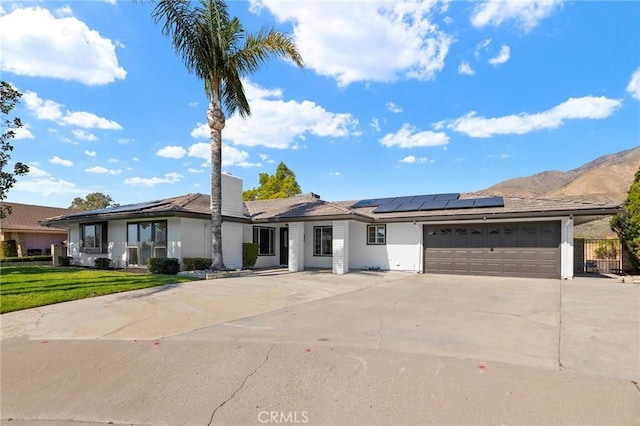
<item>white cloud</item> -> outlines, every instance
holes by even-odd
[[[49,176],[49,173],[37,167],[39,165],[36,163],[30,163],[28,164],[29,168],[28,178],[40,177],[44,177]]]
[[[427,157],[416,157],[412,155],[409,155],[400,160],[398,162],[410,164],[416,163],[420,164],[429,161]]]
[[[150,178],[134,177],[125,179],[124,183],[128,185],[135,186],[141,186],[150,187],[161,184],[172,184],[180,182],[183,176],[177,173],[168,173],[161,177],[154,177]]]
[[[200,169],[189,168],[186,170],[190,173],[194,173],[194,174],[198,173],[202,173],[206,170]]]
[[[97,155],[95,151],[90,151],[86,150],[85,149],[84,154],[91,157],[96,157],[96,155]]]
[[[132,157],[132,161],[137,162],[139,162],[139,158],[135,157]]]
[[[506,63],[510,58],[510,47],[506,45],[502,45],[499,53],[496,57],[489,59],[489,63],[493,65],[496,65]]]
[[[475,73],[473,69],[471,67],[468,62],[463,61],[459,64],[458,69],[458,73],[461,74],[470,75],[474,75]]]
[[[47,161],[51,162],[49,163],[61,165],[67,167],[71,167],[73,166],[73,162],[69,160],[62,159],[57,156],[55,156]]]
[[[355,1],[343,2],[329,1],[299,2],[285,2],[277,0],[251,0],[251,10],[257,13],[261,8],[267,8],[281,22],[290,22],[293,26],[293,39],[303,55],[306,67],[321,75],[335,78],[339,86],[344,87],[355,82],[390,82],[403,79],[431,80],[442,69],[453,37],[440,30],[430,19],[434,13],[442,13],[433,1],[400,0],[392,2],[384,1]]]
[[[418,147],[426,147],[447,145],[449,141],[449,137],[444,132],[417,131],[416,127],[407,123],[405,123],[399,131],[395,133],[390,133],[378,140],[381,144],[387,147],[411,148]]]
[[[156,154],[161,157],[168,158],[179,159],[184,157],[187,153],[186,149],[180,146],[166,146],[158,150]]]
[[[240,150],[232,146],[223,143],[222,150],[222,166],[231,166],[250,167],[259,166],[259,163],[250,163],[247,161],[250,156],[248,152]],[[210,144],[202,142],[191,145],[188,150],[188,156],[206,160],[205,165],[210,167]]]
[[[369,124],[369,128],[370,127],[374,130],[379,132],[381,129],[380,125],[379,120],[378,118],[373,118]]]
[[[402,107],[397,106],[396,104],[390,101],[386,103],[386,106],[389,111],[395,113],[399,113],[403,111]]]
[[[118,79],[125,79],[126,71],[119,66],[114,44],[108,39],[103,37],[96,31],[91,29],[83,22],[74,17],[55,18],[50,11],[40,7],[16,8],[8,14],[0,16],[0,37],[2,41],[3,59],[0,63],[0,70],[20,75],[35,77],[46,77],[77,81],[89,85],[98,85],[110,83]]]
[[[58,103],[50,100],[45,100],[39,97],[37,93],[30,91],[26,91],[23,96],[27,109],[35,115],[38,119],[55,121],[59,125],[63,126],[68,125],[84,128],[96,128],[108,130],[122,130],[121,125],[114,121],[103,118],[88,112],[74,112],[70,111],[62,112],[64,105]]]
[[[580,98],[570,98],[566,101],[546,111],[532,114],[526,113],[514,114],[502,117],[488,118],[477,116],[475,112],[471,112],[462,117],[447,123],[446,127],[465,134],[471,137],[484,138],[502,134],[524,134],[536,130],[558,128],[568,119],[602,119],[608,117],[621,107],[621,101],[604,97],[597,97],[587,96]]]
[[[190,107],[196,107],[200,104],[197,102],[191,102],[187,105]]]
[[[117,175],[123,172],[120,170],[109,169],[99,166],[95,166],[90,168],[85,169],[85,172],[89,173],[100,174],[104,174]]]
[[[636,99],[640,100],[640,68],[638,68],[633,74],[629,83],[626,89],[631,95],[633,97]]]
[[[93,141],[97,140],[97,138],[94,134],[86,132],[83,130],[75,129],[77,130],[72,130],[72,134],[78,139],[88,141]]]
[[[61,7],[56,9],[55,11],[58,16],[69,16],[73,15],[73,11],[71,7],[69,5],[65,5]]]
[[[35,137],[31,131],[29,130],[30,126],[28,124],[24,124],[23,126],[19,128],[11,129],[14,133],[14,140],[29,139],[34,139]]]
[[[489,38],[478,43],[474,52],[475,56],[478,60],[482,52],[487,50],[493,39]]]
[[[562,0],[488,0],[477,5],[471,17],[471,23],[477,27],[483,27],[487,25],[493,25],[498,26],[502,24],[506,21],[512,20],[522,27],[525,32],[529,31],[539,24],[541,20],[551,15],[555,10],[562,5]]]
[[[134,141],[133,139],[127,138],[120,138],[116,141],[120,144],[125,145],[130,143]]]
[[[15,191],[30,192],[38,194],[42,196],[58,195],[61,196],[65,195],[86,193],[86,191],[78,187],[73,183],[60,179],[50,178],[29,180],[23,180],[25,179],[18,180],[13,189]],[[31,175],[31,172],[27,175],[27,176]]]
[[[339,176],[342,174],[339,172],[330,172],[329,175],[332,176]]]
[[[227,120],[225,129],[222,133],[223,140],[230,141],[233,145],[256,146],[284,149],[294,147],[297,139],[303,139],[308,135],[327,138],[346,137],[354,134],[358,121],[349,113],[333,113],[310,101],[282,101],[282,91],[278,89],[266,89],[245,80],[244,85],[246,94],[251,106],[252,116],[244,120],[237,114]],[[210,133],[207,124],[198,123],[191,133],[194,138],[210,138]]]

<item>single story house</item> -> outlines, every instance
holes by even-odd
[[[312,193],[283,199],[242,202],[242,180],[226,173],[222,178],[223,224],[222,232],[224,264],[231,269],[242,268],[242,242],[256,242],[260,247],[256,267],[286,266],[291,271],[300,271],[306,268],[327,268],[338,274],[361,269],[412,271],[422,273],[441,273],[541,277],[571,279],[574,273],[573,230],[575,225],[620,212],[620,205],[536,198],[488,197],[475,194],[434,194],[336,202],[329,202]],[[211,257],[209,195],[188,194],[179,197],[50,218],[42,222],[46,226],[67,228],[69,232],[69,253],[80,265],[91,265],[95,257],[110,257],[116,267],[144,265],[148,257]]]
[[[30,255],[50,254],[52,244],[61,244],[67,240],[67,230],[40,225],[39,221],[54,216],[66,215],[78,212],[79,210],[17,203],[11,202],[3,202],[2,204],[11,208],[11,213],[4,218],[0,220],[0,241],[4,241],[15,240],[18,256],[22,257]]]

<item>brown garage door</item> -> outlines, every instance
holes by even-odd
[[[425,272],[451,274],[466,274],[560,278],[560,221],[543,222],[459,225],[424,225]]]

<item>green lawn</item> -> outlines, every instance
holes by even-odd
[[[101,270],[67,267],[39,266],[22,266],[4,266],[0,268],[0,313],[8,312],[51,304],[91,297],[167,284],[189,281],[193,278],[172,275],[150,275],[109,270]]]

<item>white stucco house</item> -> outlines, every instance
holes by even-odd
[[[228,269],[242,268],[242,242],[254,242],[259,244],[259,255],[256,267],[286,267],[293,272],[311,268],[327,268],[338,274],[361,269],[400,270],[413,272],[541,277],[571,279],[574,273],[573,229],[575,225],[619,212],[621,206],[604,203],[567,201],[536,198],[487,197],[470,194],[434,194],[336,202],[329,202],[312,193],[283,199],[242,202],[242,179],[226,174],[222,178],[223,224],[222,233],[224,262]],[[92,266],[96,257],[109,257],[115,267],[144,266],[148,257],[211,257],[209,195],[188,194],[178,197],[49,218],[40,223],[47,226],[67,229],[69,233],[69,253],[77,264]]]

